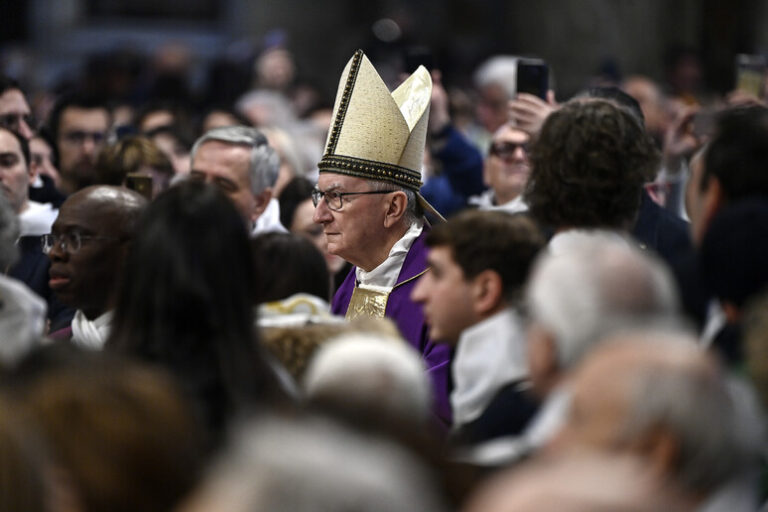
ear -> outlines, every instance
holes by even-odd
[[[272,188],[268,187],[258,195],[254,196],[254,207],[252,215],[251,220],[255,222],[262,214],[268,206],[272,198]]]
[[[488,317],[498,311],[503,305],[503,286],[501,278],[499,274],[493,270],[487,269],[480,273],[472,279],[472,290],[475,313],[482,318]]]
[[[387,206],[384,222],[384,226],[387,228],[394,226],[403,218],[407,208],[407,197],[404,191],[397,191],[389,194],[390,199],[385,203]]]
[[[680,445],[675,436],[667,429],[657,427],[646,433],[631,447],[641,454],[646,456],[650,463],[650,467],[663,479],[674,473],[679,457]]]

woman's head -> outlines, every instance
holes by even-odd
[[[265,395],[267,372],[255,342],[253,305],[256,293],[256,282],[247,232],[238,212],[228,199],[214,187],[198,182],[185,182],[161,194],[149,207],[139,226],[137,235],[126,262],[123,281],[118,292],[112,335],[109,346],[167,366],[185,381],[186,389],[197,395],[204,393],[205,407],[214,408],[204,413],[220,420],[227,416],[229,407]],[[222,404],[212,398],[222,393]]]

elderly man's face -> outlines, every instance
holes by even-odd
[[[484,172],[484,180],[493,190],[498,203],[503,204],[519,196],[523,190],[530,174],[530,166],[528,155],[529,134],[506,125],[494,134],[488,156],[485,163]]]
[[[5,129],[0,129],[0,184],[2,191],[17,214],[21,212],[27,204],[29,179],[29,175],[28,168],[23,156],[21,146],[15,136]]]
[[[198,147],[192,162],[190,177],[197,179],[216,186],[229,197],[243,217],[250,224],[254,223],[261,214],[266,206],[262,198],[254,196],[251,186],[251,180],[249,170],[251,154],[251,150],[246,146],[213,140],[209,140]]]
[[[118,225],[120,217],[119,206],[109,204],[117,201],[118,197],[107,197],[103,194],[114,193],[100,188],[96,190],[88,189],[73,194],[63,203],[58,216],[52,227],[52,236],[61,237],[66,241],[70,239],[70,235],[79,234],[82,246],[74,252],[72,247],[63,250],[60,243],[54,244],[49,253],[51,261],[49,285],[63,303],[82,310],[87,317],[93,319],[108,309],[108,303],[122,259],[123,243]]]
[[[97,155],[105,141],[109,125],[109,115],[106,109],[100,108],[81,108],[73,106],[65,109],[60,118],[57,144],[59,149],[59,160],[60,170],[63,178],[70,181],[75,187],[87,186],[95,182],[95,166]]]
[[[383,219],[386,211],[385,194],[374,194],[370,195],[356,195],[343,197],[342,209],[335,211],[331,210],[323,199],[316,206],[313,220],[322,225],[327,241],[329,253],[340,256],[346,260],[367,270],[372,270],[362,263],[367,261],[367,254],[372,247],[378,247],[384,231]],[[371,191],[371,186],[363,179],[328,172],[320,174],[317,187],[321,192],[330,192],[334,191],[342,193],[367,192]]]

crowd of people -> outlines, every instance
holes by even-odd
[[[476,69],[471,90],[444,83],[440,70],[420,67],[387,84],[362,50],[345,63],[328,63],[340,85],[334,99],[297,80],[292,54],[282,45],[261,52],[251,80],[213,83],[207,97],[191,97],[183,73],[189,55],[179,50],[158,57],[153,82],[116,65],[90,68],[84,78],[54,91],[32,90],[10,76],[0,76],[0,349],[0,512],[203,511],[434,511],[499,512],[555,510],[768,511],[768,116],[764,95],[737,91],[717,99],[676,83],[661,85],[644,76],[596,81],[568,100],[516,91],[517,56],[493,56]]]

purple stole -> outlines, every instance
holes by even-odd
[[[433,385],[433,411],[445,425],[451,425],[451,412],[449,398],[449,379],[451,351],[448,345],[434,343],[428,336],[428,328],[425,322],[421,305],[411,301],[410,295],[418,280],[417,276],[423,273],[427,267],[426,258],[428,249],[425,244],[426,228],[413,243],[405,259],[395,286],[390,294],[386,305],[385,316],[395,322],[405,340],[413,346],[421,355]],[[332,304],[332,313],[345,317],[356,283],[355,267],[354,266],[335,294]]]

